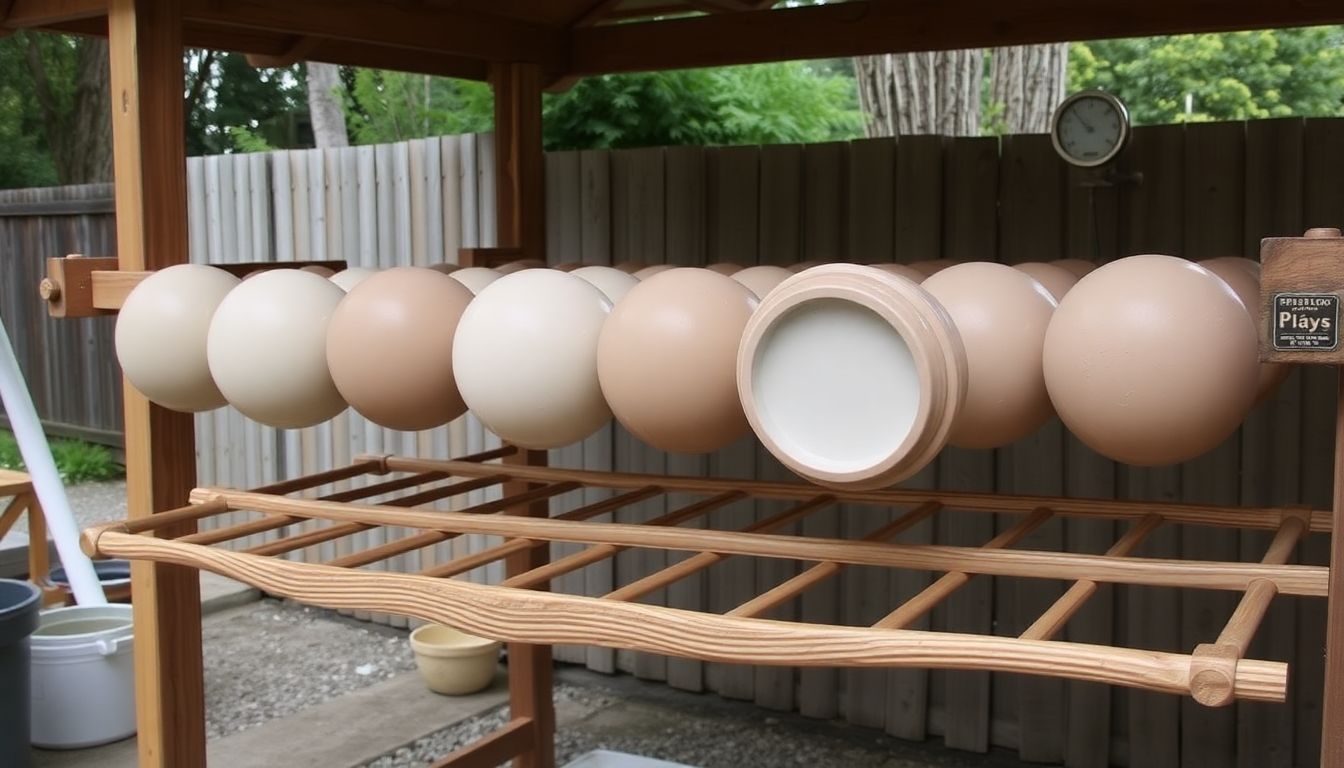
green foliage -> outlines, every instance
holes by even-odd
[[[690,145],[820,141],[858,136],[862,127],[852,75],[803,62],[731,68],[603,76],[584,79],[565,93],[545,96],[542,120],[546,149],[614,148],[663,145]],[[383,143],[427,136],[489,130],[492,123],[492,93],[481,83],[373,70],[356,70],[348,80],[347,119],[355,143]]]
[[[76,440],[58,439],[50,442],[51,452],[62,481],[68,484],[115,479],[124,476],[124,469],[116,463],[110,450],[104,446]],[[0,431],[0,468],[24,471],[25,466],[15,437],[10,431]]]
[[[492,124],[492,93],[490,87],[484,83],[381,70],[357,69],[347,81],[346,115],[348,129],[352,143],[364,144],[393,142],[436,135],[456,134],[489,130]]]
[[[0,188],[15,188],[57,184],[56,167],[47,144],[45,125],[26,60],[27,50],[27,33],[19,33],[0,39],[0,148]],[[42,35],[37,38],[44,52],[58,58],[50,73],[59,94],[68,94],[73,90],[75,51],[72,44],[57,44],[71,39]]]
[[[253,68],[241,54],[195,50],[189,50],[184,59],[187,75],[187,151],[189,155],[200,155],[258,151],[311,145],[311,135],[305,131],[307,107],[302,65],[277,69]]]
[[[1300,116],[1344,116],[1344,26],[1112,40],[1073,44],[1070,50],[1069,89],[1101,88],[1116,94],[1128,104],[1134,124],[1146,124]],[[1191,111],[1186,110],[1187,93],[1191,101]]]

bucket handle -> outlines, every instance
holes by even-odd
[[[103,657],[113,655],[118,652],[122,645],[131,641],[134,636],[130,633],[110,638],[100,638],[93,643]]]

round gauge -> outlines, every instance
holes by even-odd
[[[1066,161],[1079,167],[1096,167],[1112,161],[1124,147],[1130,134],[1128,113],[1123,103],[1113,95],[1098,90],[1089,90],[1075,93],[1067,97],[1054,112],[1051,122],[1051,138],[1057,152]]]

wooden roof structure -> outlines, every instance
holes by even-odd
[[[495,90],[496,248],[463,250],[463,264],[545,256],[544,161],[541,149],[541,92],[593,74],[1057,41],[1322,24],[1344,21],[1344,4],[1336,0],[997,0],[852,0],[823,4],[781,4],[771,0],[0,0],[0,34],[27,29],[108,36],[117,224],[117,259],[57,259],[65,275],[47,295],[70,316],[115,311],[133,282],[151,271],[185,262],[188,252],[182,62],[184,46],[245,52],[260,67],[311,60],[487,80]],[[142,768],[196,768],[206,764],[198,575],[167,558],[144,557],[133,564],[138,748]],[[194,535],[197,511],[180,508],[196,484],[193,417],[161,408],[127,385],[124,423],[130,525],[166,539]],[[554,768],[549,635],[517,635],[509,647],[510,722],[494,734],[443,759],[436,767],[479,768],[513,758],[516,768]],[[1324,722],[1337,722],[1344,711],[1344,536],[1334,536],[1330,580]],[[547,452],[509,449],[473,460],[500,459],[505,466],[503,515],[548,518],[547,487],[538,483]],[[500,550],[508,577],[517,580],[547,564],[549,551],[522,538]],[[1193,682],[1236,679],[1238,654],[1211,645]],[[1236,615],[1257,624],[1276,587],[1257,582]],[[1325,728],[1321,765],[1344,768],[1344,728]],[[1336,499],[1344,499],[1344,421],[1337,435]],[[349,476],[333,470],[303,479],[315,486]],[[1344,502],[1337,502],[1332,527],[1344,529]],[[275,494],[309,486],[289,481],[268,489]],[[1291,543],[1265,556],[1287,557]],[[441,467],[413,477],[443,476]],[[701,555],[717,557],[713,544]]]
[[[818,5],[760,0],[334,0],[181,0],[184,44],[253,54],[255,63],[272,66],[312,60],[487,80],[491,63],[518,62],[540,65],[548,85],[596,74],[886,53],[1195,32],[1312,25],[1344,21],[1344,4],[1322,0],[1232,0],[1224,3],[1205,0],[1015,0],[996,2],[985,0],[845,0]],[[106,35],[109,0],[0,0],[0,27]]]

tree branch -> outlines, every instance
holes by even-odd
[[[26,60],[33,82],[35,94],[43,113],[49,147],[54,158],[63,157],[60,110],[52,91],[37,38],[32,33],[24,33]]]
[[[200,102],[215,55],[215,50],[206,50],[205,55],[197,69],[196,77],[188,94],[184,108],[184,113],[189,116],[193,113]]]

